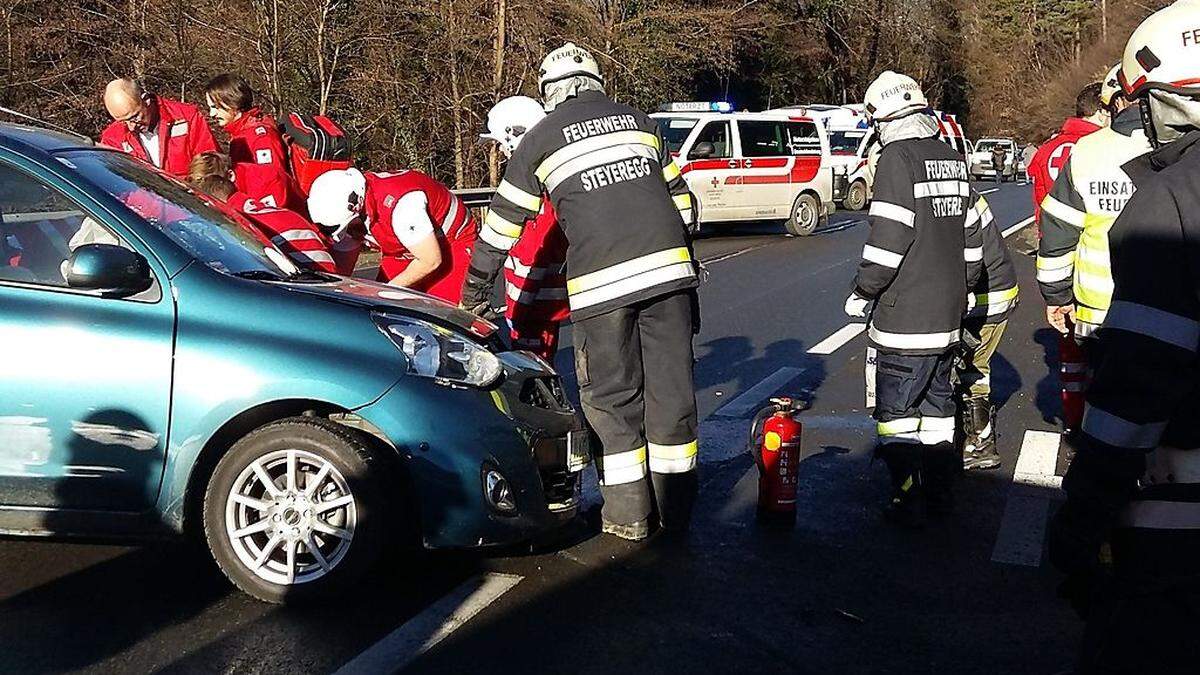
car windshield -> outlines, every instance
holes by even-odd
[[[832,154],[839,155],[856,155],[863,139],[867,132],[864,130],[848,130],[846,131],[829,131],[829,137]]]
[[[1002,141],[990,140],[980,140],[975,146],[975,152],[992,152],[994,147],[999,145],[1000,146],[1007,151],[1010,149],[1007,143]]]
[[[698,122],[698,118],[678,117],[661,117],[656,119],[665,141],[671,153],[679,153],[684,143]]]
[[[160,230],[196,259],[218,271],[234,275],[262,278],[285,278],[298,274],[298,269],[260,233],[248,223],[221,207],[215,207],[211,200],[122,153],[96,149],[67,151],[56,155],[62,163],[77,171],[101,189],[117,198],[147,222]]]

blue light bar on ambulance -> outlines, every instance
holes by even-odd
[[[715,102],[675,102],[664,104],[660,107],[660,112],[708,112],[729,113],[733,111],[733,107],[731,103],[723,101]]]

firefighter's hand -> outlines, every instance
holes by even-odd
[[[490,313],[490,307],[489,298],[491,294],[490,285],[486,284],[475,278],[468,275],[463,287],[462,296],[459,307],[484,318]]]
[[[1047,306],[1046,311],[1047,320],[1050,325],[1061,334],[1065,335],[1069,334],[1070,330],[1069,325],[1074,323],[1075,317],[1074,305],[1065,305],[1063,306]]]
[[[850,317],[855,318],[864,318],[867,314],[867,309],[871,301],[854,293],[847,298],[844,308],[845,313]]]

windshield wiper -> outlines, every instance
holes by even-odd
[[[273,272],[266,270],[243,270],[245,271],[234,272],[233,276],[246,279],[269,281],[285,281],[289,279]]]

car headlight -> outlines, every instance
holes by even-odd
[[[485,348],[452,330],[415,318],[384,315],[377,315],[375,319],[379,327],[404,354],[408,373],[414,376],[432,378],[439,381],[482,388],[490,386],[500,378],[503,371],[499,359]]]

